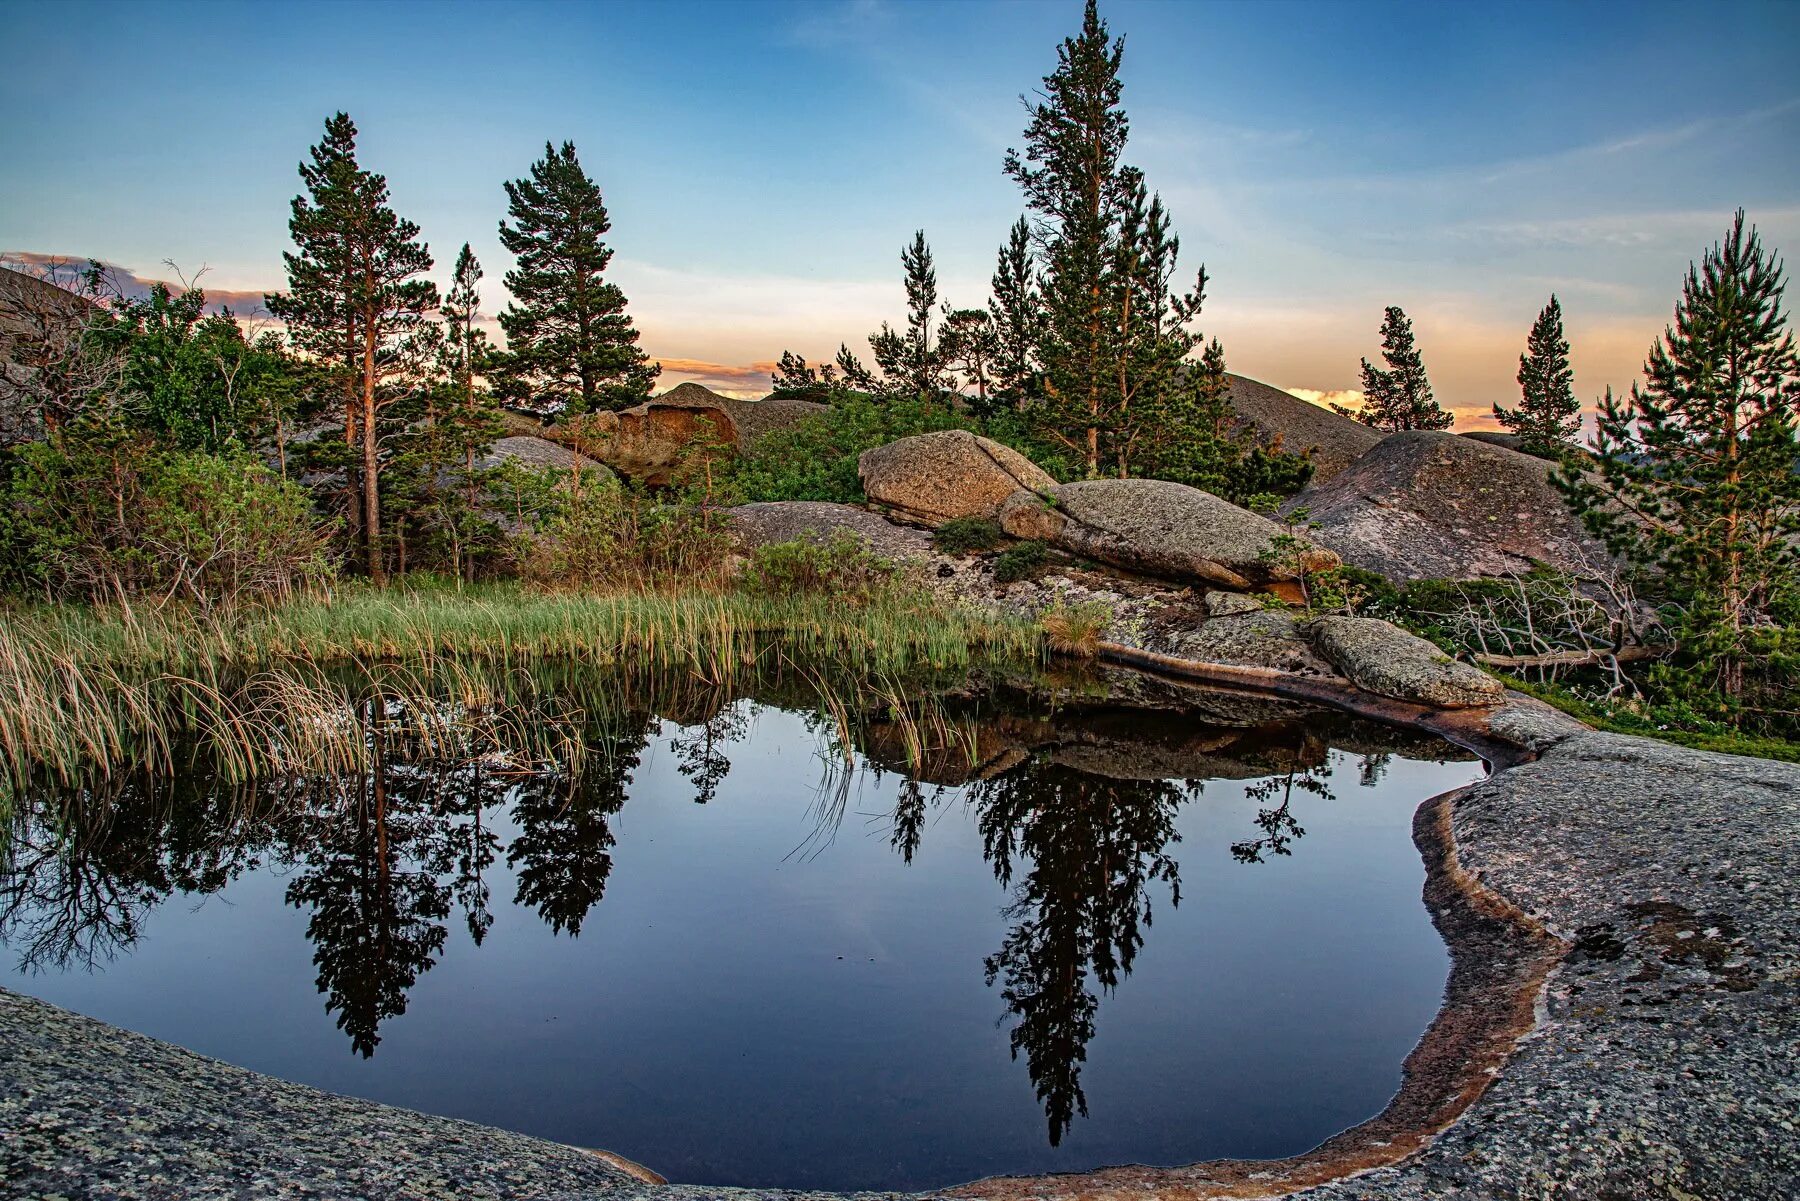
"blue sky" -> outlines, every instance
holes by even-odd
[[[689,376],[754,391],[756,368],[789,346],[817,358],[901,312],[897,253],[916,227],[928,232],[947,299],[978,304],[1020,197],[999,166],[1025,123],[1019,100],[1054,64],[1055,43],[1079,24],[1080,0],[850,0],[634,4],[29,4],[0,0],[0,37],[11,49],[0,89],[0,250],[99,257],[153,277],[167,258],[223,290],[278,288],[296,165],[330,113],[342,107],[358,121],[364,165],[387,173],[398,210],[420,223],[444,273],[465,238],[488,267],[488,309],[503,305],[502,180],[523,174],[546,140],[574,140],[613,212],[616,272],[668,384]],[[1553,289],[1563,298],[1582,396],[1629,384],[1673,304],[1684,268],[1743,205],[1776,247],[1800,248],[1800,4],[1373,4],[1103,0],[1102,14],[1127,40],[1124,95],[1134,131],[1128,154],[1171,205],[1189,269],[1204,261],[1215,278],[1202,326],[1223,338],[1232,368],[1308,395],[1354,388],[1359,356],[1375,353],[1382,305],[1401,303],[1413,317],[1439,397],[1464,412],[1514,398],[1517,356],[1532,318]]]

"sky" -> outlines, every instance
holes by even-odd
[[[1021,101],[1055,65],[1056,44],[1079,27],[1081,0],[786,0],[782,2],[127,4],[1,2],[0,252],[97,258],[149,279],[201,271],[209,289],[253,295],[279,288],[297,165],[335,110],[356,119],[362,165],[387,175],[397,211],[421,225],[442,282],[465,239],[484,263],[486,311],[504,306],[503,180],[523,176],[548,140],[572,140],[612,213],[613,279],[626,291],[646,351],[665,365],[659,387],[694,378],[737,394],[758,395],[782,349],[821,359],[904,313],[898,254],[918,228],[933,245],[942,296],[961,308],[985,302],[996,253],[1023,202],[1000,162],[1027,122]],[[1377,355],[1383,306],[1409,312],[1438,398],[1476,429],[1493,401],[1516,402],[1518,357],[1533,319],[1553,291],[1564,307],[1580,398],[1629,386],[1673,308],[1685,270],[1744,207],[1773,247],[1800,248],[1800,3],[1482,5],[1102,0],[1101,14],[1126,41],[1123,77],[1132,133],[1126,154],[1171,208],[1187,274],[1204,263],[1213,281],[1199,328],[1222,339],[1231,369],[1317,400],[1356,389],[1360,357]]]

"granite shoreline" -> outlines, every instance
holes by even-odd
[[[983,1180],[938,1194],[963,1198],[1590,1198],[1755,1199],[1800,1194],[1800,768],[1598,732],[1514,693],[1498,709],[1429,711],[1315,678],[1296,680],[1195,663],[1184,673],[1118,646],[1106,658],[1237,687],[1305,690],[1306,698],[1432,731],[1481,754],[1497,769],[1484,781],[1423,803],[1413,832],[1428,869],[1426,899],[1454,957],[1444,1008],[1406,1064],[1404,1087],[1381,1114],[1297,1158]],[[808,1201],[833,1194],[658,1184],[589,1150],[335,1095],[247,1071],[0,990],[0,1197],[133,1198],[785,1198]]]

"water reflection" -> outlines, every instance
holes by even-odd
[[[622,689],[611,704],[559,711],[583,752],[536,763],[491,752],[449,759],[397,732],[383,704],[359,710],[374,767],[358,776],[239,785],[219,784],[198,761],[180,777],[131,776],[80,788],[42,788],[14,821],[0,878],[0,937],[28,968],[91,967],[132,948],[151,910],[175,894],[203,898],[267,862],[286,871],[285,903],[305,914],[317,989],[356,1056],[374,1056],[385,1025],[406,1012],[409,994],[443,956],[454,920],[479,948],[494,924],[489,880],[503,854],[517,904],[558,934],[576,938],[605,896],[617,840],[614,826],[648,752],[665,744],[698,804],[713,803],[731,770],[730,751],[747,737],[758,701],[690,687],[674,700]],[[813,710],[827,776],[813,804],[814,829],[800,850],[821,854],[844,823],[853,772],[897,775],[886,841],[911,865],[937,812],[965,806],[1004,899],[1005,935],[980,968],[1003,1008],[1013,1058],[1023,1059],[1055,1147],[1089,1106],[1081,1079],[1103,999],[1129,978],[1159,906],[1182,903],[1176,814],[1202,797],[1208,780],[1239,780],[1258,805],[1254,826],[1230,851],[1243,865],[1292,854],[1304,834],[1301,809],[1334,802],[1327,746],[1354,743],[1317,712],[1252,705],[1241,716],[1215,697],[1212,710],[1169,713],[1097,705],[1056,711],[1037,699],[962,696],[953,702],[810,696],[777,687],[774,702]],[[1366,742],[1357,783],[1372,788],[1408,739],[1357,726]]]

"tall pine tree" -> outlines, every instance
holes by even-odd
[[[501,244],[517,257],[517,266],[504,277],[514,301],[498,317],[509,344],[496,363],[501,396],[525,407],[575,414],[628,407],[645,399],[660,369],[642,353],[623,291],[603,277],[614,251],[602,240],[611,226],[600,190],[582,169],[572,142],[564,142],[560,149],[546,142],[545,153],[524,178],[505,183],[510,215],[499,226]]]
[[[1057,64],[1035,102],[1029,102],[1024,151],[1008,150],[1004,171],[1019,184],[1036,219],[1032,231],[1043,261],[1039,276],[1045,318],[1038,356],[1042,364],[1046,433],[1079,455],[1089,475],[1099,475],[1105,455],[1102,440],[1117,399],[1115,346],[1120,326],[1117,290],[1109,285],[1117,227],[1136,183],[1136,173],[1121,164],[1129,123],[1121,104],[1123,39],[1112,40],[1093,0],[1087,0],[1081,33],[1061,43]]]
[[[1044,313],[1040,294],[1028,220],[1022,216],[1011,230],[1008,242],[998,253],[989,308],[997,344],[992,370],[995,398],[1016,411],[1042,398],[1041,375],[1038,353],[1044,330]]]
[[[1376,428],[1389,431],[1449,429],[1454,417],[1435,401],[1414,336],[1410,320],[1399,306],[1388,306],[1380,329],[1386,369],[1376,368],[1365,358],[1361,364],[1364,404],[1358,411],[1335,405],[1338,411]]]
[[[1530,331],[1526,353],[1521,356],[1518,377],[1522,395],[1520,406],[1509,410],[1495,403],[1493,413],[1500,424],[1519,436],[1525,452],[1547,457],[1557,457],[1580,429],[1580,405],[1573,393],[1573,376],[1569,361],[1570,346],[1565,337],[1559,301],[1553,294]]]
[[[933,323],[938,301],[936,274],[931,252],[921,229],[910,246],[903,248],[901,258],[907,302],[908,323],[904,332],[895,331],[886,323],[869,338],[872,355],[883,376],[883,391],[889,395],[932,400],[949,392],[953,381],[946,375],[943,352],[934,337]]]
[[[1740,706],[1752,707],[1764,726],[1793,730],[1800,657],[1800,485],[1800,361],[1783,306],[1783,264],[1765,248],[1740,209],[1729,232],[1687,274],[1674,320],[1648,354],[1645,384],[1619,400],[1609,394],[1599,410],[1593,462],[1561,472],[1558,481],[1591,528],[1616,552],[1643,567],[1669,604],[1680,650],[1677,675],[1716,691],[1731,714]]]
[[[380,492],[381,449],[379,413],[392,397],[386,384],[405,369],[408,344],[439,300],[435,284],[416,277],[432,267],[432,258],[414,223],[399,218],[390,205],[385,177],[361,169],[356,158],[356,127],[341,111],[326,122],[325,136],[299,170],[307,190],[293,199],[290,227],[296,250],[284,253],[290,290],[269,297],[270,312],[287,323],[294,344],[341,371],[344,384],[346,442],[359,449],[359,499],[366,568],[376,582],[385,581]]]

